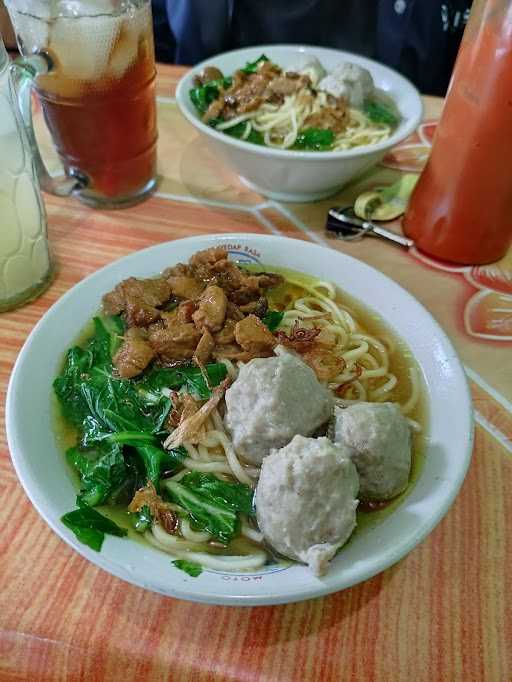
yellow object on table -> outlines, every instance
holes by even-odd
[[[443,325],[465,363],[474,399],[477,425],[474,457],[463,488],[452,509],[430,536],[396,566],[360,585],[322,599],[283,606],[248,608],[215,607],[172,600],[127,584],[92,565],[64,544],[45,524],[25,496],[12,469],[3,432],[0,437],[2,500],[2,581],[0,619],[0,681],[100,680],[202,682],[221,680],[270,682],[363,680],[375,682],[406,681],[512,680],[512,613],[510,519],[512,515],[512,259],[481,268],[443,266],[411,250],[392,249],[376,240],[348,243],[328,239],[323,230],[327,207],[351,204],[365,190],[394,183],[403,171],[419,171],[427,155],[435,123],[429,122],[366,175],[337,196],[315,204],[281,205],[250,192],[209,150],[177,110],[172,94],[182,68],[160,67],[158,83],[160,189],[151,200],[124,211],[94,211],[73,200],[46,196],[50,235],[57,266],[56,279],[43,296],[20,310],[0,315],[0,389],[4,396],[11,368],[28,333],[48,308],[73,285],[105,264],[136,250],[171,239],[217,232],[272,233],[316,242],[352,255],[381,270],[414,294]],[[437,118],[441,100],[425,99],[428,119]]]
[[[354,205],[354,211],[357,217],[365,220],[382,221],[387,221],[395,219],[403,215],[407,207],[407,204],[418,179],[419,175],[411,173],[404,173],[393,184],[383,187],[377,187],[372,190],[368,190],[359,195],[356,199]]]

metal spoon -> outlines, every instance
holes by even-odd
[[[398,234],[368,220],[361,219],[356,216],[353,207],[350,206],[345,208],[338,208],[334,207],[328,210],[328,218],[326,228],[329,231],[336,233],[337,237],[345,241],[356,241],[361,239],[367,235],[381,238],[390,241],[403,248],[410,248],[414,244],[413,240]]]

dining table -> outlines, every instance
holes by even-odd
[[[179,682],[269,682],[362,680],[370,682],[445,682],[487,680],[505,682],[512,679],[512,532],[508,529],[512,511],[512,251],[498,263],[482,266],[463,266],[441,263],[413,249],[402,249],[372,237],[346,243],[324,229],[329,207],[350,205],[362,191],[394,182],[403,173],[420,173],[426,162],[443,102],[440,98],[424,97],[424,120],[416,132],[386,155],[383,160],[333,197],[313,203],[283,203],[260,196],[243,185],[179,111],[173,93],[186,67],[158,65],[157,85],[159,184],[154,196],[136,206],[117,211],[91,209],[75,199],[44,195],[55,274],[50,287],[33,302],[0,316],[0,472],[1,500],[0,681],[117,680],[128,682],[167,680]],[[5,431],[5,399],[9,377],[19,351],[35,324],[70,288],[100,268],[128,254],[153,245],[195,235],[242,233],[281,235],[335,249],[372,266],[400,284],[426,307],[452,340],[465,369],[474,404],[475,442],[469,471],[451,509],[428,537],[396,565],[364,582],[322,598],[276,606],[235,607],[209,605],[173,599],[124,582],[92,564],[70,548],[42,520],[25,495],[11,463]],[[60,168],[37,103],[33,106],[38,138],[51,173]],[[389,228],[400,231],[399,218]]]

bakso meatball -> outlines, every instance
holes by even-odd
[[[401,413],[397,405],[390,403],[371,403],[361,402],[343,409],[335,408],[335,442],[352,449],[352,459],[357,469],[360,480],[360,498],[371,500],[384,500],[393,498],[405,489],[408,483],[411,465],[411,437],[410,428],[406,419]]]
[[[280,554],[307,564],[316,576],[325,573],[329,562],[339,548],[348,540],[356,525],[357,494],[359,485],[357,471],[351,460],[347,449],[324,438],[312,439],[297,435],[287,446],[272,452],[263,462],[255,496],[256,510],[259,527],[268,543]]]
[[[341,62],[318,83],[318,88],[336,97],[344,97],[351,106],[361,108],[365,99],[373,94],[374,90],[374,84],[373,79],[369,71],[355,64],[347,62]]]
[[[296,355],[279,349],[280,354],[274,357],[254,359],[241,367],[238,377],[225,394],[226,410],[225,423],[232,436],[235,449],[248,462],[260,464],[272,449],[284,446],[297,434],[310,435],[330,418],[333,407],[331,394],[318,380],[313,370]]]
[[[302,55],[287,69],[287,72],[293,72],[308,75],[314,87],[326,75],[326,71],[318,59],[314,56]]]

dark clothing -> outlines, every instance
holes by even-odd
[[[444,95],[447,89],[463,31],[469,15],[472,0],[455,0],[443,2],[436,0],[398,0],[394,2],[381,0],[379,4],[376,55],[378,60],[392,67],[413,81],[422,93]],[[402,12],[396,11],[403,8]]]
[[[166,62],[174,62],[176,58],[176,42],[170,28],[165,2],[153,1],[152,6],[154,35],[156,56],[159,61]]]
[[[188,0],[152,0],[155,19],[155,34],[158,59],[186,64],[194,64],[226,50],[260,44],[299,43],[338,48],[371,57],[396,69],[412,80],[423,93],[444,95],[472,0]],[[168,25],[162,20],[167,15]]]
[[[299,43],[337,48],[373,57],[375,50],[378,2],[359,0],[261,0],[235,0],[232,22],[232,35],[239,44],[231,46],[238,47],[266,43]]]

